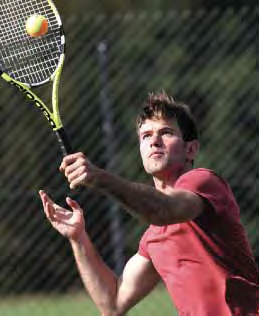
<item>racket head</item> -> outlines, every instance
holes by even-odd
[[[54,78],[58,69],[60,69],[64,59],[65,47],[65,36],[60,16],[56,8],[51,0],[0,0],[0,70],[4,72],[14,79],[31,87],[44,84]],[[37,14],[45,16],[48,21],[48,32],[44,36],[35,38],[31,37],[26,30],[26,21],[32,14]]]

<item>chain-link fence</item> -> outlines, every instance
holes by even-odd
[[[190,104],[199,122],[201,138],[201,151],[196,165],[214,168],[229,180],[241,208],[241,216],[254,251],[258,255],[257,242],[258,201],[256,197],[256,186],[258,175],[256,163],[258,156],[256,149],[258,94],[258,74],[256,70],[256,31],[258,27],[258,8],[237,10],[229,8],[224,10],[189,12],[128,13],[124,15],[72,16],[64,21],[67,38],[67,54],[60,92],[63,120],[75,150],[85,152],[91,161],[134,181],[150,181],[143,172],[139,155],[134,123],[136,111],[149,92],[164,89],[176,98]],[[82,290],[82,285],[78,275],[68,243],[51,228],[43,214],[37,191],[43,188],[62,204],[68,191],[67,185],[63,177],[58,171],[61,156],[54,136],[37,110],[23,102],[22,98],[1,81],[0,116],[1,141],[0,240],[0,291],[2,296],[41,293],[70,293]],[[139,238],[145,227],[133,219],[110,200],[86,189],[77,196],[85,211],[88,231],[107,264],[119,273],[125,262],[137,249]],[[163,311],[163,304],[152,301],[147,315],[160,315]],[[42,90],[38,93],[48,99],[48,93]]]

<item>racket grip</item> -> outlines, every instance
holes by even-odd
[[[66,133],[63,127],[55,131],[58,141],[62,154],[65,158],[65,156],[72,153],[72,148],[69,141]]]

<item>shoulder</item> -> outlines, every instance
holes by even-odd
[[[213,170],[205,168],[196,168],[187,172],[180,176],[175,184],[175,187],[178,188],[184,186],[189,186],[194,185],[197,187],[201,187],[205,185],[216,185],[224,187],[228,187],[228,183],[219,175]]]
[[[213,208],[217,213],[221,213],[226,210],[230,211],[235,214],[239,213],[238,207],[235,200],[234,196],[230,187],[226,180],[224,179],[214,171],[210,169],[202,168],[197,168],[187,172],[180,177],[175,184],[175,188],[189,190],[197,194],[207,201]]]
[[[215,177],[220,179],[225,182],[222,177],[213,170],[212,169],[204,168],[195,168],[183,174],[179,177],[177,182],[182,179],[185,179],[193,177],[208,179],[213,178]]]

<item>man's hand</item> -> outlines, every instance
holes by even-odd
[[[62,235],[66,237],[71,240],[75,240],[78,241],[81,237],[85,230],[85,224],[83,214],[83,212],[78,203],[70,198],[67,198],[66,201],[71,210],[66,209],[56,204],[52,200],[45,192],[41,190],[39,194],[41,198],[45,214],[49,221],[56,230]]]
[[[70,189],[75,189],[76,187],[83,186],[89,186],[94,185],[95,177],[99,168],[98,168],[89,161],[83,153],[79,152],[80,153],[71,154],[64,157],[62,162],[60,166],[60,171],[64,173],[65,176],[70,184]]]

